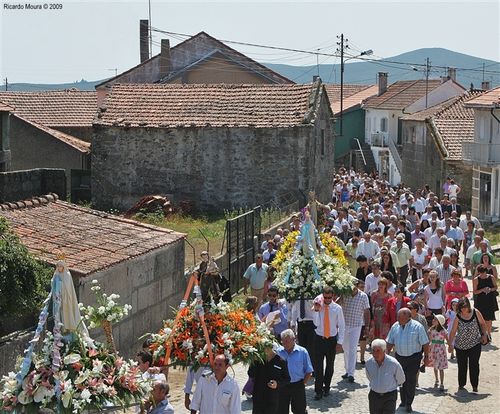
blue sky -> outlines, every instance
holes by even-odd
[[[261,1],[195,2],[152,1],[152,26],[164,30],[188,34],[194,34],[203,30],[216,38],[292,48],[333,53],[336,48],[336,36],[342,32],[348,37],[353,52],[372,48],[376,57],[389,57],[415,49],[427,47],[440,47],[496,61],[500,61],[500,2],[496,1],[394,1],[352,0],[348,2],[334,1],[285,1],[265,2]],[[20,2],[2,0],[0,19],[0,73],[2,80],[8,76],[9,83],[20,82],[55,83],[102,79],[114,75],[114,70],[121,72],[139,63],[139,20],[148,16],[148,1],[142,1],[62,1],[62,10],[8,10],[4,4],[25,4],[26,0]],[[316,57],[285,52],[230,45],[258,61],[296,65],[316,64]],[[322,57],[319,63],[339,63],[332,57]],[[153,41],[158,43],[163,35],[154,32]],[[178,43],[179,39],[171,38],[171,45]],[[156,45],[153,53],[160,51]]]

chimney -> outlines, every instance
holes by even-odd
[[[140,61],[141,63],[149,59],[149,21],[147,20],[140,20]]]
[[[485,91],[489,90],[490,88],[491,90],[491,86],[490,81],[482,81],[481,85],[481,89]]]
[[[448,70],[448,78],[451,80],[456,81],[456,68],[453,68],[449,67]]]
[[[171,68],[170,51],[170,44],[168,39],[161,39],[161,43],[160,62],[159,67],[160,65],[160,77],[162,78],[166,76],[170,73]]]
[[[378,74],[378,96],[379,96],[386,92],[387,88],[388,78],[388,73],[380,72]]]

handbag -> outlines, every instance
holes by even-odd
[[[481,343],[483,346],[487,345],[492,342],[491,341],[492,339],[490,334],[486,333],[483,332],[482,328],[477,316],[476,312],[474,310],[474,317],[476,320],[478,326],[481,333]],[[487,343],[482,343],[482,336],[485,335],[487,339],[486,342]]]

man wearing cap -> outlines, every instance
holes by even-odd
[[[395,253],[397,258],[397,272],[400,283],[406,286],[408,276],[409,272],[409,261],[411,257],[411,251],[408,245],[404,241],[405,238],[403,234],[398,234],[396,237],[396,241],[391,247],[391,251]]]

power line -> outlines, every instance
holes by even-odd
[[[273,50],[278,50],[301,53],[312,55],[328,56],[340,58],[340,53],[329,53],[282,47],[266,45],[231,40],[217,39],[222,42],[245,46],[263,48]],[[423,70],[426,70],[426,63],[419,63],[405,62],[383,59],[384,63],[419,67]],[[172,36],[181,36],[187,38],[193,37],[191,35],[167,31],[152,27],[153,32],[154,31]],[[379,62],[379,59],[375,59],[367,57],[361,56],[356,58],[361,61],[374,62]],[[455,68],[456,70],[467,71],[483,72],[482,68]],[[500,74],[500,71],[485,71],[485,73]],[[434,68],[447,69],[447,66],[443,66],[435,65]]]

